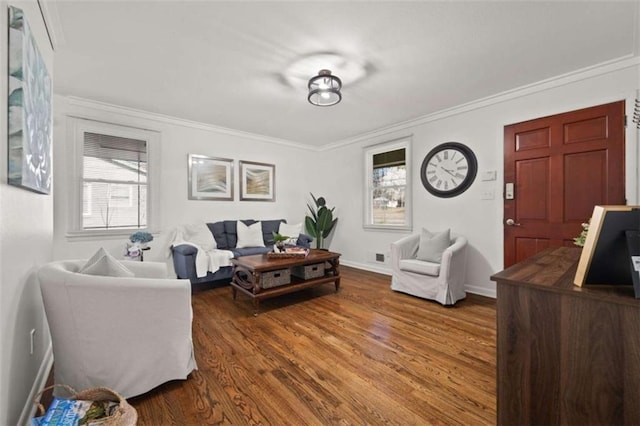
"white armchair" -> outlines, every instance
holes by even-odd
[[[109,387],[127,398],[144,393],[165,382],[176,379],[186,379],[189,373],[196,368],[192,340],[191,286],[188,280],[168,279],[165,263],[126,261],[120,262],[136,276],[129,278],[88,275],[76,272],[87,262],[85,260],[53,262],[43,266],[38,273],[45,310],[51,334],[54,359],[54,379],[56,383],[69,385],[79,391],[93,387]]]
[[[422,298],[434,300],[444,305],[451,305],[466,297],[465,287],[466,251],[467,241],[465,237],[453,234],[451,236],[451,245],[443,252],[441,263],[433,263],[416,259],[420,241],[420,234],[415,234],[403,238],[391,244],[392,277],[391,288],[396,291],[407,293]]]

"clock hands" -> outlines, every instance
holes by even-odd
[[[449,174],[454,177],[458,177],[455,175],[453,170],[449,170],[441,166],[440,167],[440,168]]]

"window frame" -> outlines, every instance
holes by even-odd
[[[69,184],[67,188],[71,188],[70,201],[71,210],[68,215],[68,230],[66,236],[68,240],[81,239],[98,239],[112,236],[116,237],[127,236],[137,231],[146,231],[152,233],[159,233],[160,215],[160,133],[156,131],[132,127],[77,117],[68,117],[68,136],[71,140],[72,153],[71,157],[73,162],[69,175]],[[147,226],[143,228],[88,229],[83,229],[83,186],[84,134],[88,132],[146,141],[147,147]]]
[[[364,196],[363,229],[368,230],[407,231],[412,231],[412,173],[411,154],[412,136],[408,136],[396,139],[377,144],[364,147]],[[373,204],[371,194],[373,190],[373,163],[374,155],[386,152],[392,151],[405,148],[405,166],[406,172],[405,195],[405,223],[402,225],[394,225],[386,224],[382,225],[373,223]]]

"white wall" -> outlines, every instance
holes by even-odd
[[[0,215],[0,425],[17,425],[24,407],[29,405],[33,386],[37,392],[40,379],[46,379],[48,360],[50,360],[50,341],[42,304],[39,287],[34,275],[38,268],[52,258],[53,216],[53,195],[38,194],[7,184],[7,117],[5,112],[7,103],[7,57],[6,52],[8,28],[8,2],[0,1],[0,43],[2,54],[0,58],[0,95],[2,112],[0,121]],[[10,3],[23,10],[39,49],[47,65],[49,73],[53,78],[53,55],[37,2],[33,0]],[[36,329],[34,354],[30,355],[29,331]]]
[[[363,147],[412,134],[413,232],[418,232],[422,227],[436,231],[448,228],[467,236],[470,243],[467,268],[467,290],[495,297],[495,287],[488,277],[503,268],[502,184],[503,180],[503,129],[505,125],[580,108],[621,100],[627,100],[627,114],[631,117],[638,80],[637,60],[627,60],[615,65],[562,77],[472,105],[468,105],[423,119],[412,125],[399,126],[391,131],[353,140],[351,144],[330,149],[321,153],[319,162],[326,165],[326,176],[312,184],[327,197],[329,205],[335,205],[339,223],[331,243],[331,249],[342,253],[342,263],[389,273],[389,264],[372,262],[368,256],[370,252],[388,254],[390,243],[407,234],[396,232],[370,231],[362,229],[364,164]],[[443,199],[431,196],[422,185],[419,174],[423,159],[434,146],[447,141],[463,142],[475,151],[478,161],[479,174],[471,188],[458,197]],[[626,132],[627,154],[627,197],[630,204],[637,203],[637,139],[635,127],[631,122]],[[493,182],[482,182],[481,172],[497,170],[497,180]],[[481,193],[487,190],[496,192],[494,200],[481,200]]]
[[[157,131],[161,133],[161,169],[160,232],[151,244],[152,249],[145,254],[145,259],[166,261],[168,252],[167,237],[170,231],[178,225],[201,220],[208,222],[230,219],[267,219],[284,218],[290,223],[298,223],[304,220],[308,192],[312,154],[308,149],[239,132],[227,131],[214,127],[88,101],[56,96],[54,101],[56,110],[54,132],[58,142],[55,147],[55,178],[59,185],[64,185],[65,191],[58,191],[55,200],[55,234],[54,255],[56,259],[87,258],[101,246],[115,255],[122,256],[127,237],[114,237],[104,240],[70,240],[66,235],[68,228],[67,218],[72,187],[68,171],[72,167],[70,154],[73,140],[67,129],[67,115]],[[234,159],[234,173],[235,201],[210,201],[188,200],[187,157],[188,153]],[[275,164],[276,202],[259,202],[239,201],[238,160],[252,161]]]

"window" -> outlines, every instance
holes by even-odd
[[[388,229],[411,230],[411,222],[410,185],[407,177],[410,176],[409,164],[410,138],[403,139],[365,148],[365,168],[366,172],[365,183],[367,198],[365,202],[365,214],[364,227],[374,229]]]
[[[71,118],[76,142],[74,146],[76,163],[73,184],[77,188],[74,218],[69,237],[111,234],[129,234],[134,230],[151,228],[151,204],[158,205],[157,189],[152,185],[155,181],[150,174],[154,170],[153,163],[158,154],[154,148],[158,135],[154,132],[86,120]]]
[[[89,132],[84,132],[83,151],[83,184],[84,190],[83,206],[92,203],[91,214],[83,215],[82,229],[99,229],[103,230],[117,228],[138,229],[147,227],[146,217],[147,209],[147,145],[146,141]],[[83,207],[83,212],[88,209]]]

